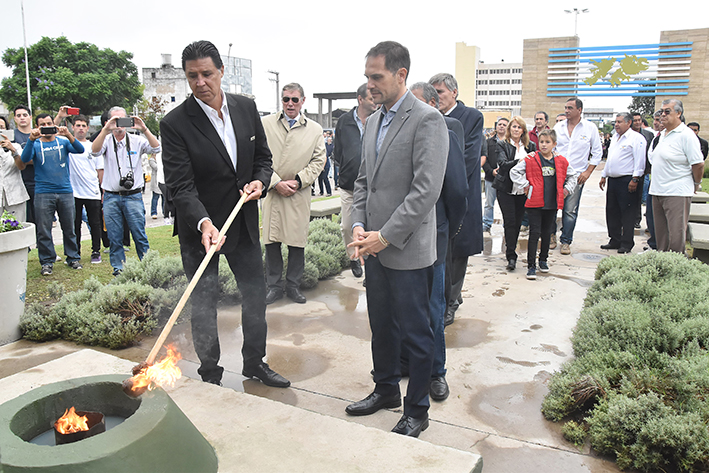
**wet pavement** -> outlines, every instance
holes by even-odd
[[[533,471],[578,472],[619,472],[613,462],[590,454],[588,446],[580,449],[565,441],[560,433],[560,425],[546,421],[539,410],[550,375],[573,356],[570,338],[599,259],[615,253],[598,249],[607,239],[604,216],[605,197],[598,187],[600,168],[592,175],[582,197],[571,256],[560,255],[558,247],[549,254],[550,272],[528,282],[525,277],[526,240],[521,240],[517,270],[507,273],[502,248],[502,229],[498,219],[485,243],[485,254],[470,258],[463,290],[463,303],[456,314],[455,323],[446,328],[448,382],[452,393],[443,403],[431,402],[431,427],[420,435],[421,440],[483,455],[485,472]],[[268,364],[293,382],[291,389],[272,389],[242,376],[240,306],[220,307],[219,318],[224,387],[271,399],[311,411],[389,431],[401,415],[401,409],[381,411],[366,417],[347,417],[344,407],[372,392],[370,337],[362,279],[355,279],[348,269],[338,276],[319,283],[316,289],[304,292],[309,301],[301,306],[284,299],[268,306]],[[81,348],[65,342],[36,344],[23,341],[0,348],[0,378]],[[198,362],[192,346],[189,322],[176,325],[167,341],[177,345],[183,356],[182,367],[186,376],[197,378]],[[137,362],[145,358],[156,337],[150,337],[131,349],[105,352]],[[634,253],[640,252],[647,237],[636,232]],[[502,217],[496,207],[496,219]]]

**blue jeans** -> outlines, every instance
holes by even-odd
[[[434,336],[434,343],[433,364],[431,373],[431,377],[443,377],[446,373],[445,365],[446,357],[446,350],[444,330],[444,318],[447,306],[444,294],[445,278],[445,262],[437,266],[434,266],[433,282],[429,305],[431,325]]]
[[[36,193],[34,200],[34,209],[39,260],[41,265],[52,264],[56,261],[56,254],[52,237],[52,224],[55,212],[58,214],[63,236],[64,252],[69,263],[80,260],[80,256],[78,252],[74,228],[75,208],[73,193]]]
[[[573,233],[575,228],[582,191],[585,183],[575,187],[574,193],[565,198],[562,214],[562,228],[560,240],[561,244],[571,244],[573,240]]]
[[[151,216],[153,216],[157,215],[157,211],[158,203],[159,199],[162,198],[162,204],[161,211],[164,216],[164,205],[165,203],[163,195],[155,192],[152,193],[151,208]]]
[[[123,234],[124,230],[123,223],[124,216],[134,240],[137,254],[140,260],[149,249],[149,245],[145,229],[145,207],[140,192],[127,196],[123,196],[105,191],[103,205],[104,219],[110,243],[110,262],[114,270],[122,270],[125,257],[123,242]]]
[[[492,186],[492,182],[485,180],[485,203],[483,217],[483,230],[489,230],[494,222],[494,205],[496,198],[496,190]]]

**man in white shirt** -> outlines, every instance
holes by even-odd
[[[652,196],[654,224],[658,251],[673,251],[684,254],[685,250],[686,234],[692,195],[700,188],[704,169],[704,162],[700,148],[700,144],[692,130],[682,123],[683,105],[681,101],[676,99],[669,99],[662,102],[661,121],[665,128],[660,135],[658,144],[650,151],[650,162],[652,166],[652,178],[649,191]]]
[[[148,251],[149,245],[145,229],[145,209],[141,192],[144,182],[141,158],[142,154],[154,154],[161,151],[160,143],[145,125],[139,117],[133,116],[134,128],[141,131],[146,137],[126,133],[126,128],[117,125],[117,119],[127,117],[126,111],[121,107],[115,106],[108,111],[110,117],[92,145],[92,155],[95,157],[104,156],[104,178],[101,185],[105,191],[103,205],[104,218],[110,243],[110,261],[116,276],[122,271],[125,258],[123,243],[124,217],[127,223],[134,240],[139,260]]]
[[[634,245],[634,224],[640,196],[642,191],[642,184],[638,187],[644,174],[645,165],[646,141],[642,135],[632,129],[633,116],[628,113],[617,114],[615,121],[615,129],[616,133],[611,140],[606,164],[603,170],[599,186],[603,191],[607,180],[608,186],[606,197],[606,221],[610,240],[607,244],[601,245],[601,249],[617,249],[618,253],[629,253]]]
[[[577,187],[574,192],[565,199],[562,217],[562,231],[560,239],[560,252],[565,255],[569,255],[578,213],[580,200],[584,184],[600,161],[602,156],[602,148],[597,127],[587,120],[581,118],[583,104],[580,99],[572,97],[565,103],[565,110],[566,120],[557,123],[554,128],[557,136],[557,144],[556,151],[567,159],[570,167],[577,173]]]
[[[81,142],[84,147],[84,153],[79,154],[69,153],[70,180],[72,185],[75,205],[75,232],[79,254],[81,254],[81,240],[82,210],[86,209],[92,245],[91,263],[97,264],[101,262],[101,255],[100,251],[102,222],[101,213],[101,193],[100,186],[103,176],[103,156],[94,157],[91,153],[91,144],[87,139],[89,119],[83,115],[76,115],[72,121],[73,131],[76,139]],[[63,118],[67,117],[68,106],[62,106],[54,120],[58,126]]]

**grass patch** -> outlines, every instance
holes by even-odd
[[[45,277],[40,274],[41,266],[39,262],[38,252],[36,248],[29,252],[26,298],[27,303],[45,303],[56,299],[52,294],[50,287],[60,283],[64,292],[76,291],[83,288],[85,280],[93,276],[101,283],[108,284],[113,278],[112,274],[113,270],[110,264],[108,253],[101,253],[102,259],[101,264],[91,264],[91,245],[89,240],[83,240],[82,245],[81,258],[83,270],[73,270],[62,262],[55,262],[53,274]],[[146,228],[150,248],[158,251],[161,256],[180,256],[178,237],[172,237],[173,226],[169,225]],[[64,257],[63,245],[54,245],[57,255]],[[125,253],[127,257],[136,257],[135,247],[131,245],[131,251]]]

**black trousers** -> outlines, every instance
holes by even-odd
[[[503,224],[506,247],[506,260],[517,260],[516,248],[522,220],[524,215],[526,198],[525,194],[517,195],[512,195],[505,192],[497,192],[497,199],[503,215]]]
[[[284,289],[283,274],[283,261],[281,251],[281,243],[270,243],[265,245],[266,251],[266,280],[269,288],[277,288]],[[288,264],[286,274],[285,288],[299,288],[301,284],[304,272],[304,248],[288,246]]]
[[[610,240],[609,244],[615,247],[621,248],[632,249],[634,245],[634,226],[638,207],[642,193],[642,184],[639,183],[636,191],[632,193],[628,191],[628,186],[633,176],[623,176],[615,178],[607,178],[606,211],[606,221]]]
[[[90,230],[92,246],[92,253],[99,253],[101,248],[101,232],[103,227],[102,216],[102,207],[100,199],[83,199],[75,198],[75,233],[77,241],[77,248],[80,255],[81,253],[81,237],[82,215],[82,209],[86,208],[87,217]]]
[[[547,261],[549,252],[550,238],[554,228],[557,210],[553,209],[545,210],[541,208],[527,208],[526,211],[529,221],[529,235],[527,260],[528,268],[536,268],[536,263],[537,243],[541,236],[541,247],[539,257],[539,261]]]
[[[429,303],[434,274],[433,266],[414,270],[395,270],[383,266],[378,258],[371,257],[366,260],[367,288],[366,292],[369,320],[372,333],[372,351],[374,371],[375,392],[387,396],[398,394],[401,375],[400,364],[401,348],[405,346],[409,362],[409,381],[404,402],[404,414],[415,417],[420,417],[426,414],[430,405],[428,394],[434,351],[434,339],[429,317]]]
[[[265,302],[266,292],[260,243],[252,244],[246,226],[242,224],[238,244],[235,250],[224,255],[236,279],[238,287],[242,295],[242,325],[243,337],[242,354],[244,366],[252,366],[261,362],[265,354],[267,330],[265,315],[266,306]],[[194,347],[201,363],[198,372],[204,380],[221,380],[223,367],[219,366],[220,352],[217,319],[217,304],[219,297],[218,268],[219,256],[211,259],[192,295],[192,307],[191,324]],[[192,278],[205,256],[205,251],[202,245],[187,245],[180,241],[183,266],[188,278]]]
[[[445,277],[444,296],[447,302],[447,307],[454,311],[460,306],[459,299],[464,281],[468,263],[468,257],[451,257],[453,253],[450,240],[446,256]]]
[[[170,216],[175,217],[175,206],[172,200],[166,184],[162,183],[157,184],[163,196],[163,214],[165,218]]]

